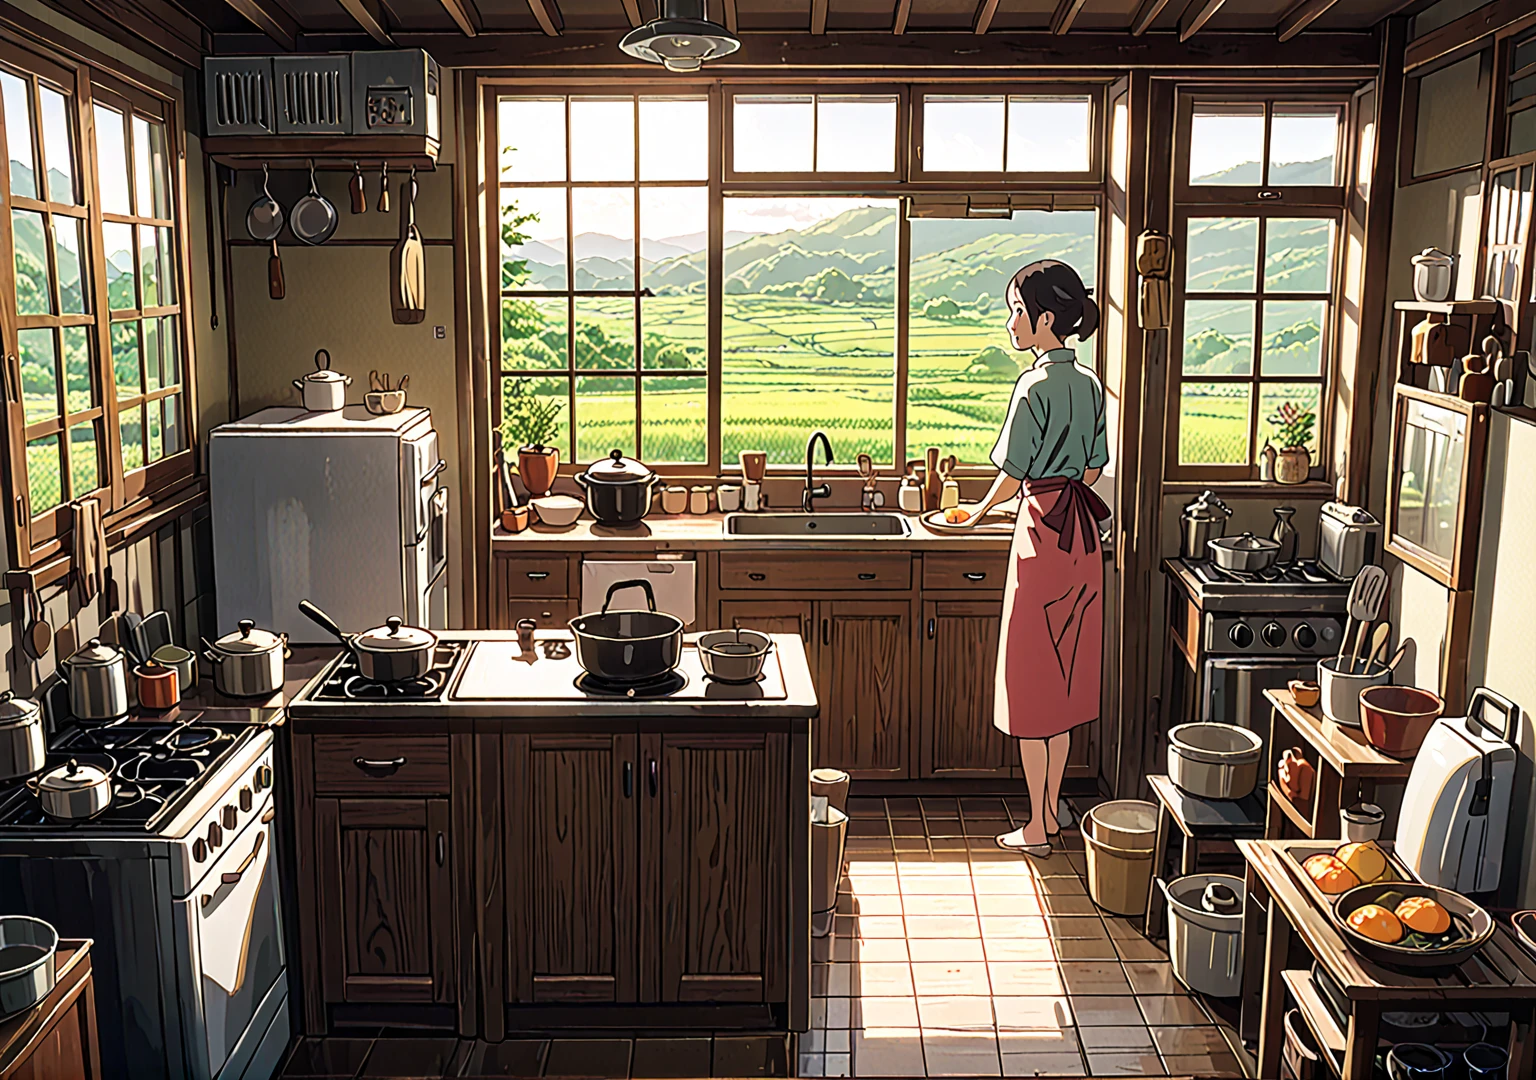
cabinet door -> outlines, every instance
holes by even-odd
[[[563,735],[510,735],[505,738],[504,789],[507,891],[508,998],[516,1002],[637,1002],[635,921],[638,898],[636,871],[638,777],[636,771],[636,735],[570,733]]]
[[[720,602],[719,628],[724,629],[749,629],[764,633],[799,634],[809,647],[812,641],[813,612],[811,602],[787,601],[751,601],[728,600]]]
[[[910,699],[912,671],[911,605],[904,601],[827,601],[817,604],[820,649],[817,662],[820,715],[814,726],[813,765],[846,770],[854,779],[904,779],[908,777]]]
[[[776,734],[644,736],[643,766],[648,775],[642,831],[645,854],[641,910],[642,970],[653,982],[646,999],[664,1002],[771,1002],[787,1000],[789,865],[789,735]],[[651,764],[655,762],[656,788],[648,787]]]
[[[1001,618],[1001,601],[930,601],[923,604],[922,635],[922,702],[918,717],[920,772],[922,778],[985,778],[1010,776],[1016,755],[1012,741],[993,726],[994,687]]]
[[[454,859],[469,855],[451,850],[449,799],[387,799],[316,798],[315,814],[321,918],[324,929],[322,965],[326,1001],[337,1003],[454,1003],[457,975],[451,873]]]

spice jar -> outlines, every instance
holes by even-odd
[[[686,512],[688,508],[688,489],[681,485],[669,485],[662,491],[662,509],[669,514],[678,514]]]
[[[723,513],[729,513],[737,511],[740,507],[742,490],[739,486],[731,484],[721,484],[716,490],[717,507]]]
[[[710,488],[704,484],[691,487],[689,494],[689,511],[694,514],[707,514],[710,507]]]

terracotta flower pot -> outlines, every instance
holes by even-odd
[[[1308,481],[1311,463],[1310,452],[1307,447],[1293,447],[1279,450],[1275,464],[1275,481],[1282,484],[1300,484]]]
[[[548,494],[556,478],[559,459],[559,448],[547,447],[522,446],[518,452],[518,467],[521,478],[531,496],[543,496]]]

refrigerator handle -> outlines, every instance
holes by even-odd
[[[431,483],[442,473],[447,469],[446,459],[439,459],[435,465],[421,478],[420,485],[424,487]]]

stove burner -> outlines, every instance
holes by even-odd
[[[435,651],[431,669],[420,677],[394,682],[380,682],[363,678],[356,659],[351,653],[344,653],[312,697],[317,700],[392,701],[432,700],[440,696],[449,679],[461,663],[464,646],[460,643],[439,643]]]
[[[367,679],[359,674],[351,675],[344,680],[341,690],[343,697],[356,700],[375,700],[397,698],[411,699],[434,698],[440,693],[446,679],[446,671],[434,670],[424,676],[395,682],[380,682]]]
[[[201,747],[220,738],[220,731],[206,728],[184,728],[172,734],[169,740],[170,747],[176,750],[190,750]]]
[[[1315,560],[1304,560],[1284,566],[1273,566],[1260,571],[1246,572],[1225,569],[1208,560],[1188,562],[1198,578],[1204,582],[1244,585],[1284,584],[1298,586],[1331,587],[1347,587],[1347,583],[1339,581],[1322,572]]]
[[[656,698],[669,696],[683,690],[688,684],[687,674],[674,670],[656,678],[633,684],[617,684],[599,679],[585,671],[574,680],[575,687],[582,692],[592,696],[630,698]]]

